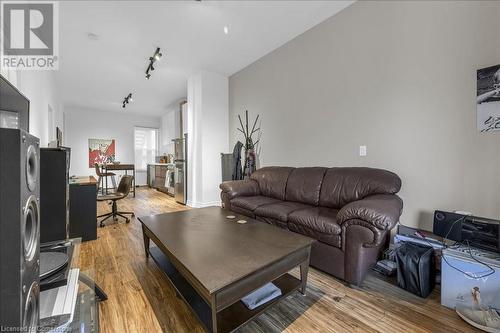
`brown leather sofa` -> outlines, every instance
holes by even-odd
[[[360,285],[368,271],[375,263],[381,251],[386,247],[390,230],[398,223],[403,207],[402,200],[395,194],[401,189],[401,179],[395,174],[385,170],[369,168],[334,168],[312,167],[301,168],[281,167],[267,167],[256,170],[248,180],[222,182],[220,186],[223,205],[226,209],[308,236],[317,240],[312,247],[310,265],[355,285]]]

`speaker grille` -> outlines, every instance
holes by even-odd
[[[31,261],[36,253],[38,240],[39,218],[39,209],[38,202],[35,196],[33,195],[28,198],[28,199],[24,208],[23,219],[23,243],[24,257],[27,262]]]
[[[446,216],[444,213],[440,212],[436,212],[435,215],[435,220],[440,221],[440,222],[445,220]]]

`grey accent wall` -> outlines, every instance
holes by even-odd
[[[389,169],[399,174],[403,181],[402,197],[405,205],[401,223],[431,229],[433,210],[469,210],[479,216],[500,218],[500,133],[481,134],[476,131],[476,69],[500,64],[500,2],[434,2],[429,1],[403,2],[362,1],[354,4],[230,77],[230,144],[242,139],[237,130],[237,115],[248,109],[253,117],[260,113],[262,120],[260,165],[313,166],[368,166]],[[367,145],[367,157],[359,157],[359,145]]]

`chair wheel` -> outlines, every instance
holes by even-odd
[[[129,223],[130,221],[130,219],[126,219],[126,223]]]
[[[102,223],[100,223],[100,227],[103,228],[104,226],[104,224]]]
[[[115,222],[119,220],[117,219],[119,218],[115,217],[113,219]]]
[[[135,217],[135,214],[133,213],[130,215],[133,217]]]

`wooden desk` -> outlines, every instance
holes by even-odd
[[[83,177],[78,177],[70,178],[69,183],[71,185],[92,185],[97,186],[97,181],[94,176],[85,176]]]
[[[82,177],[70,178],[69,182],[70,186],[69,193],[70,199],[69,224],[70,238],[82,238],[82,241],[97,240],[97,203],[96,199],[97,195],[97,180],[92,176]]]
[[[132,185],[133,196],[135,197],[136,192],[135,189],[136,185],[135,174],[135,165],[133,164],[104,164],[100,166],[103,170],[103,172],[124,171],[125,171],[125,175],[128,175],[128,171],[132,171],[133,179],[133,187]],[[107,191],[107,177],[105,177],[105,187]]]

